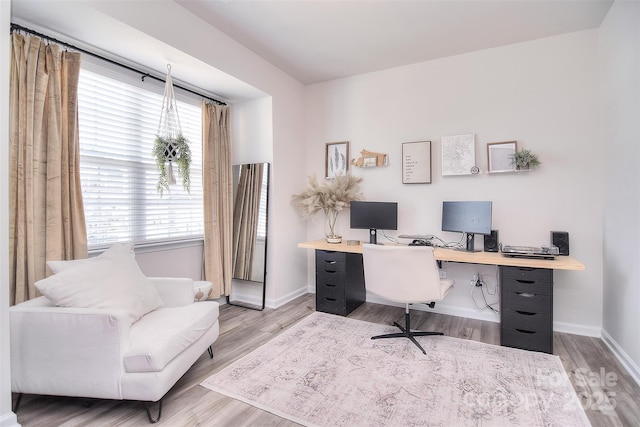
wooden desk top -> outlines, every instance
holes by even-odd
[[[557,270],[585,270],[585,266],[575,259],[569,256],[559,256],[554,260],[534,259],[514,257],[507,257],[497,252],[468,252],[436,247],[434,253],[436,260],[445,261],[491,265],[511,266],[552,269]],[[325,239],[300,243],[297,247],[310,249],[354,253],[362,253],[362,242],[358,245],[347,245],[344,241],[339,244],[328,244]]]

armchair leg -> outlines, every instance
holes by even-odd
[[[207,350],[209,355],[212,360],[213,358],[213,350],[212,345],[210,345]]]
[[[161,399],[157,402],[158,404],[157,417],[154,419],[151,414],[150,408],[153,403],[155,402],[144,402],[148,418],[150,423],[156,423],[160,420],[162,409],[162,399]]]
[[[23,393],[18,393],[18,395],[16,399],[16,401],[13,408],[13,412],[16,413],[17,413],[18,409],[22,399],[23,395]]]

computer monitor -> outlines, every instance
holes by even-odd
[[[474,234],[490,235],[492,226],[492,201],[444,201],[442,209],[442,231],[460,232],[466,234],[466,242],[465,251],[474,252]]]
[[[377,244],[377,229],[390,230],[397,230],[397,202],[352,201],[350,204],[350,227],[353,229],[370,229],[370,243]]]

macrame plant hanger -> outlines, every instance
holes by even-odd
[[[162,193],[164,189],[168,190],[169,186],[176,183],[173,167],[173,163],[177,162],[184,189],[189,190],[190,183],[189,174],[189,166],[191,159],[191,155],[187,140],[183,137],[181,128],[171,75],[171,65],[168,63],[164,94],[157,137],[154,151],[158,168],[161,172],[157,187],[158,191]]]

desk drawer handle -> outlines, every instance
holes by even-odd
[[[528,280],[516,279],[517,282],[524,284],[532,284],[536,282],[534,281]]]
[[[528,316],[532,316],[537,314],[537,313],[522,311],[516,310],[517,313],[523,315]]]
[[[328,273],[333,274],[338,272],[335,270],[324,270],[325,273]]]
[[[532,334],[536,334],[536,332],[535,331],[531,331],[520,329],[514,329],[517,331],[521,333]]]
[[[334,284],[325,283],[324,286],[331,287],[335,287],[338,285]]]
[[[530,293],[518,293],[516,294],[522,297],[529,298],[535,297],[537,295]]]
[[[334,302],[337,301],[335,298],[329,298],[325,297],[326,300]]]
[[[336,264],[336,261],[325,260],[325,263],[332,264]]]

